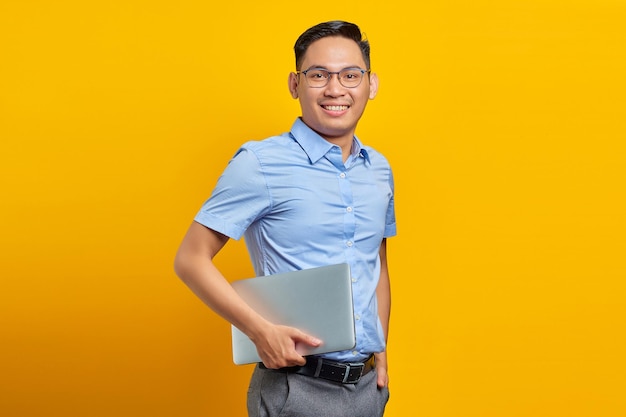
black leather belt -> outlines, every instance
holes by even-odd
[[[368,359],[363,362],[346,363],[344,362],[336,362],[316,357],[306,357],[307,361],[305,365],[275,369],[266,368],[263,363],[259,363],[259,367],[263,369],[268,369],[280,372],[289,373],[294,373],[346,384],[355,384],[365,375],[375,367],[375,360],[372,354]]]

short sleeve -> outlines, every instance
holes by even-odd
[[[389,173],[389,184],[391,191],[391,195],[388,206],[386,215],[386,219],[384,235],[385,238],[395,236],[397,232],[396,229],[396,222],[395,213],[394,198],[395,192],[393,174],[390,168]]]
[[[237,240],[242,236],[251,223],[264,214],[270,208],[270,197],[266,181],[259,161],[254,152],[244,146],[233,157],[219,179],[210,197],[203,205],[194,220],[207,227]]]

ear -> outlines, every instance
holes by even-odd
[[[298,85],[298,75],[293,72],[292,71],[289,75],[288,82],[289,90],[293,98],[296,99],[298,98],[298,93],[297,89]]]
[[[377,74],[373,72],[370,76],[369,93],[369,99],[373,99],[376,97],[378,89],[379,84],[379,80]]]

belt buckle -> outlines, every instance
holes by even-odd
[[[345,374],[342,383],[347,384],[352,384],[357,383],[360,379],[362,375],[365,365],[362,363],[348,363],[346,365]]]

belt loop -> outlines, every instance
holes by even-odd
[[[323,359],[321,358],[317,358],[317,366],[314,375],[315,378],[319,377],[323,363]]]

